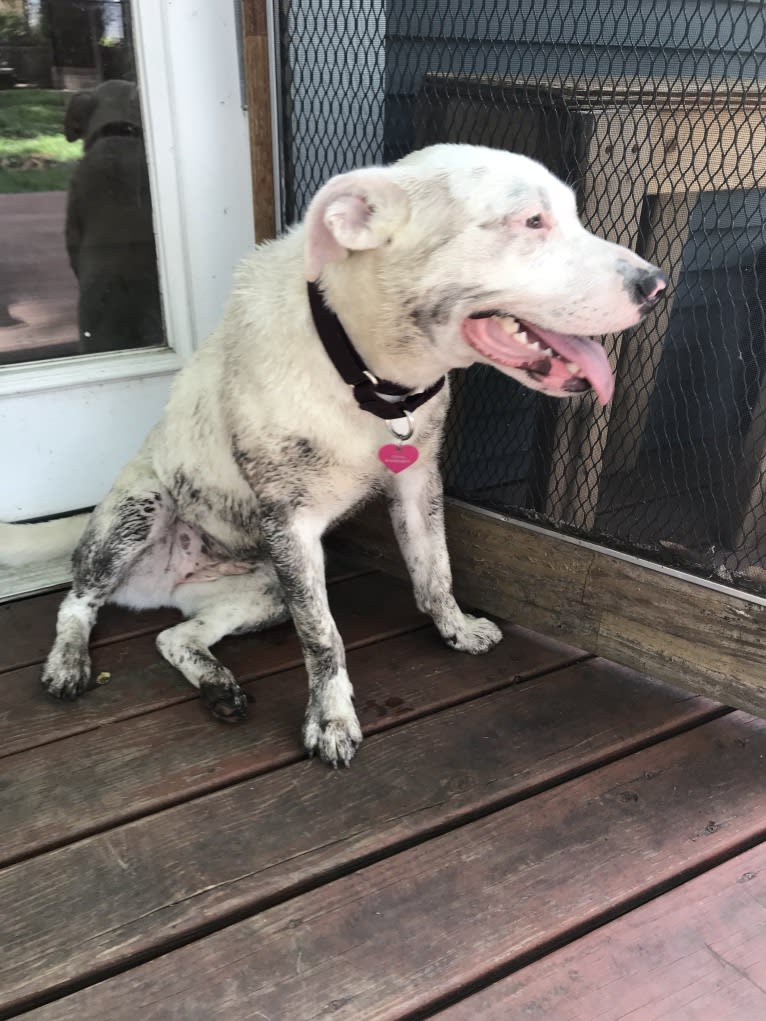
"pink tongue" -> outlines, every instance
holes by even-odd
[[[613,395],[614,380],[605,349],[597,342],[585,337],[557,333],[537,327],[531,327],[523,323],[528,335],[542,342],[543,346],[550,347],[566,361],[575,362],[585,376],[602,404],[607,404]],[[503,330],[495,318],[467,319],[463,321],[463,334],[468,343],[485,356],[504,364],[516,367],[539,360],[542,356],[517,342]]]
[[[531,332],[562,357],[577,364],[595,391],[601,404],[606,405],[614,394],[614,379],[609,361],[603,346],[594,340],[583,336],[560,334],[533,326]]]

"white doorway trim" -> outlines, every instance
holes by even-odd
[[[235,267],[253,244],[252,200],[247,117],[240,91],[234,3],[187,4],[163,0],[133,0],[135,45],[149,159],[168,348],[117,352],[0,367],[0,520],[13,521],[64,513],[99,502],[122,465],[137,449],[162,411],[173,375],[216,324],[223,311]],[[37,576],[36,586],[47,583]]]

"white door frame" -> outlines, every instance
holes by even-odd
[[[242,104],[234,2],[188,0],[133,0],[135,47],[151,181],[160,276],[168,348],[114,352],[0,367],[0,520],[13,521],[57,514],[93,505],[104,495],[118,470],[135,451],[161,413],[173,375],[219,320],[237,262],[252,246],[254,233],[247,116]]]

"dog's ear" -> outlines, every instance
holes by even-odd
[[[66,141],[72,142],[85,137],[88,123],[97,105],[97,100],[92,91],[81,91],[74,94],[70,99],[65,112],[64,123]]]
[[[310,203],[305,219],[305,260],[306,276],[309,281],[316,280],[326,263],[345,259],[349,251],[374,249],[387,242],[394,232],[406,222],[409,216],[409,204],[406,193],[385,169],[367,168],[336,176],[326,183]]]

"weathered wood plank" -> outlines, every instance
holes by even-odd
[[[501,521],[447,501],[445,513],[451,562],[457,596],[489,611],[496,606],[505,606],[504,617],[551,636],[577,634],[576,646],[592,652],[595,644],[595,621],[583,606],[582,593],[594,555],[582,546],[569,544],[554,536],[530,532],[512,522]],[[384,506],[373,502],[345,524],[331,540],[333,544],[365,559],[371,565],[404,578],[406,570]]]
[[[57,611],[66,591],[61,589],[0,605],[0,634],[3,640],[0,646],[0,673],[43,662],[53,641]],[[177,611],[166,609],[137,612],[109,604],[101,610],[92,637],[91,645],[98,646],[119,640],[155,632],[179,622],[181,617]],[[354,577],[366,573],[336,554],[328,563],[327,576],[330,583]]]
[[[155,953],[213,923],[260,908],[331,875],[465,819],[469,815],[519,799],[706,718],[718,707],[600,660],[591,660],[434,714],[367,740],[351,770],[327,777],[315,764],[303,762],[9,868],[0,874],[0,899],[4,913],[4,953],[0,959],[0,1012],[109,968]],[[412,673],[431,700],[475,692],[483,677],[473,669],[479,660],[466,660],[469,677],[440,651],[424,649],[414,657]],[[379,726],[378,712],[407,693],[365,700],[369,679],[360,693],[367,732]],[[412,637],[383,645],[401,662]],[[273,728],[274,703],[261,714],[262,741]],[[450,685],[444,672],[461,675],[461,689]],[[495,669],[491,662],[484,684],[492,685]]]
[[[255,236],[258,242],[273,238],[276,232],[275,201],[273,166],[269,63],[270,58],[267,27],[266,0],[242,0],[243,52],[250,140]]]
[[[302,667],[245,686],[256,699],[248,720],[233,726],[213,722],[197,699],[128,720],[124,720],[0,760],[0,816],[3,820],[0,862],[8,862],[160,808],[303,758],[300,731],[307,695],[305,672]],[[517,633],[484,657],[472,657],[446,648],[434,632],[423,631],[386,643],[380,642],[357,649],[348,658],[350,676],[356,680],[358,706],[362,722],[374,731],[394,721],[411,718],[513,681],[517,677],[571,660],[570,653]]]
[[[766,843],[758,846],[578,940],[437,1015],[440,1021],[507,1021],[521,1017],[527,1021],[706,1021],[751,1021],[766,1017]]]
[[[765,834],[766,790],[752,781],[761,772],[766,748],[766,723],[736,714],[714,721],[382,861],[29,1014],[34,1021],[132,1021],[137,1011],[145,1019],[226,1017],[228,1021],[261,1017],[302,1021],[330,1015],[337,1021],[392,1021],[432,1006],[501,968],[508,968],[573,933],[600,924],[667,885],[706,867]]]
[[[550,532],[528,529],[521,524],[450,502],[445,511],[457,598],[600,655],[736,707],[766,716],[766,606],[613,557],[605,552],[568,542]],[[375,505],[345,525],[336,542],[399,574],[404,569],[383,509]]]
[[[642,664],[643,668],[659,676],[655,664],[662,667],[662,674],[683,677],[683,686],[721,701],[766,716],[766,606],[749,602],[626,562],[620,562],[620,571],[613,571],[607,559],[594,558],[593,568],[588,580],[586,600],[598,616],[598,648],[626,665]]]
[[[0,666],[0,673],[43,662],[54,639],[56,614],[66,590],[59,590],[0,605],[0,632],[3,636]],[[114,606],[107,606],[102,611],[93,634],[93,644],[97,645],[156,631],[181,621],[180,613],[165,609],[137,612]]]
[[[39,665],[0,675],[0,718],[4,719],[0,757],[119,720],[150,712],[171,704],[198,699],[198,694],[156,651],[154,634],[146,634],[125,642],[115,641],[93,649],[93,677],[107,671],[111,680],[72,703],[59,703],[45,695],[39,683]],[[329,587],[330,604],[347,647],[352,647],[427,625],[427,618],[419,614],[407,586],[379,574],[348,578]],[[217,654],[239,679],[251,679],[294,667],[303,661],[299,643],[290,623],[260,633],[224,639],[216,648]]]

